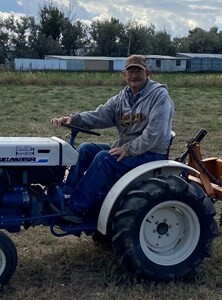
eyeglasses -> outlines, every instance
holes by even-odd
[[[131,74],[132,73],[140,73],[144,71],[145,71],[145,70],[138,68],[130,68],[125,70],[126,72]]]

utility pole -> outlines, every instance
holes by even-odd
[[[131,45],[131,33],[129,33],[129,37],[128,48],[127,55],[130,56],[130,55],[131,49],[130,51]]]

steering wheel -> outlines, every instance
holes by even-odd
[[[72,130],[73,133],[74,131],[75,135],[79,132],[87,133],[93,135],[100,136],[101,134],[97,132],[90,130],[84,128],[69,124],[62,124],[62,126]]]

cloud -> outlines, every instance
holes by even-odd
[[[114,0],[108,3],[103,0],[79,0],[78,4],[83,7],[89,13],[96,12],[96,18],[103,19],[108,18],[112,16],[118,18],[121,22],[125,23],[132,19],[137,20],[142,24],[148,26],[154,24],[157,30],[165,30],[172,36],[184,36],[188,34],[189,30],[198,27],[208,30],[212,27],[220,25],[221,21],[220,13],[222,8],[222,2],[218,1],[210,2],[212,1],[186,0],[182,1],[178,0],[161,0],[157,1],[149,0],[137,1],[135,5],[135,0]]]
[[[221,29],[222,21],[221,13],[222,9],[222,0],[217,0],[213,1],[209,0],[160,0],[156,1],[152,0],[142,0],[138,1],[132,0],[114,0],[110,1],[100,0],[53,0],[52,3],[67,14],[71,11],[75,18],[83,20],[108,19],[115,17],[125,24],[130,20],[136,20],[143,25],[148,26],[154,24],[157,30],[165,30],[172,36],[186,36],[190,29],[197,27],[207,30],[214,26],[219,26]],[[38,16],[39,8],[45,4],[49,4],[50,2],[46,0],[9,0],[11,1],[0,0],[4,2],[0,7],[1,12],[14,12],[28,14],[34,16]]]

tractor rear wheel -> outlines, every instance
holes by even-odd
[[[111,250],[112,248],[112,242],[110,237],[107,233],[107,235],[104,235],[98,231],[95,231],[92,235],[92,239],[95,244],[97,245]]]
[[[216,223],[214,219],[215,211],[214,205],[199,186],[192,182],[188,182],[177,176],[170,176],[166,178],[162,177],[150,179],[140,184],[137,189],[128,193],[121,203],[119,211],[116,213],[113,222],[113,247],[115,252],[119,258],[120,262],[125,268],[129,272],[140,277],[153,279],[157,281],[164,280],[177,280],[189,274],[194,274],[196,269],[205,258],[211,256],[211,251],[212,241],[218,232]]]
[[[15,246],[13,242],[10,237],[3,232],[0,232],[0,283],[1,285],[5,285],[10,280],[16,269],[17,263],[17,251]]]

